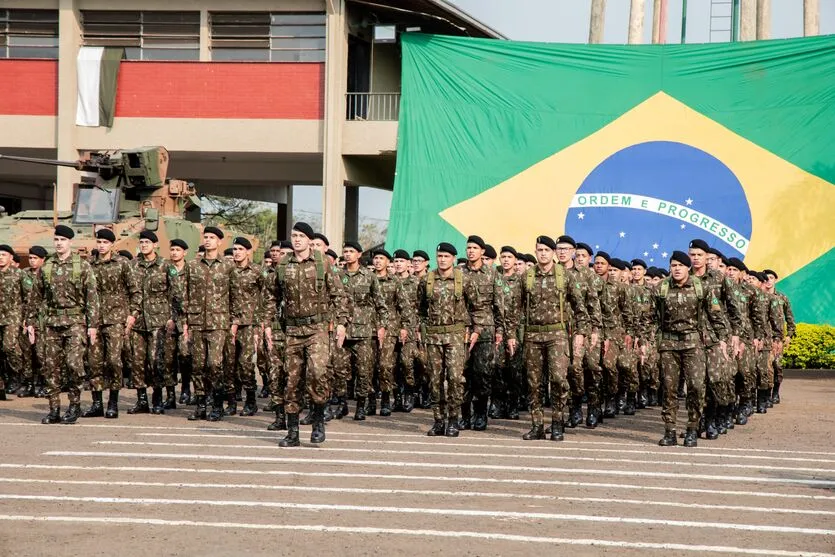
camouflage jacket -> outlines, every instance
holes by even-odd
[[[399,336],[399,332],[401,328],[410,329],[410,323],[414,321],[415,309],[409,307],[409,299],[404,290],[402,279],[387,274],[384,278],[377,276],[377,280],[384,299],[384,303],[388,311],[388,322],[379,321],[386,328],[389,335]]]
[[[269,323],[272,331],[272,336],[274,341],[283,341],[287,338],[284,332],[283,315],[283,302],[276,305],[276,301],[274,295],[277,279],[277,275],[274,265],[263,270],[264,284],[264,289],[262,292],[262,304],[263,318],[265,323]]]
[[[524,338],[524,317],[522,299],[522,286],[520,276],[515,272],[510,275],[504,275],[502,278],[507,286],[504,303],[507,314],[515,316],[515,334],[511,337],[519,340]]]
[[[738,332],[740,338],[750,342],[753,338],[759,338],[758,334],[762,331],[764,325],[761,314],[758,310],[757,303],[756,289],[744,282],[733,284],[733,293],[736,299],[736,304],[740,311],[740,328]]]
[[[725,327],[722,305],[712,295],[711,291],[703,286],[700,297],[694,283],[694,277],[689,275],[684,285],[680,286],[670,277],[664,279],[659,287],[652,293],[659,327],[659,350],[683,350],[704,347],[702,336],[704,329],[701,323],[701,315],[704,314],[711,323],[720,341],[726,340],[728,333]],[[669,283],[669,287],[665,295],[663,285],[665,281]]]
[[[569,324],[573,323],[573,334],[588,335],[591,331],[591,325],[584,297],[582,284],[575,273],[568,272],[556,261],[551,269],[544,271],[537,265],[520,277],[521,281],[522,310],[526,318],[525,341],[542,342],[556,338],[563,332],[568,332]],[[557,286],[557,265],[564,271],[564,288],[561,294]],[[528,273],[533,270],[533,279],[529,285]]]
[[[568,273],[573,275],[580,285],[580,294],[589,316],[590,327],[592,331],[600,330],[602,326],[602,315],[598,295],[598,291],[593,283],[600,278],[589,269],[579,269],[577,266],[573,265],[567,269]]]
[[[793,338],[796,334],[796,324],[788,297],[784,294],[775,290],[774,294],[779,300],[783,314],[786,327],[786,337]]]
[[[410,340],[414,340],[418,325],[417,304],[419,283],[419,279],[412,275],[405,277],[400,277],[401,287],[401,297],[405,309],[401,311],[400,319],[401,321],[401,329],[405,329],[408,331]]]
[[[182,269],[178,270],[172,261],[166,260],[178,273],[172,278],[177,281],[176,291],[178,292],[179,298],[177,301],[176,313],[178,318],[175,322],[175,330],[182,333],[182,327],[185,322],[181,317],[182,313],[182,297],[184,288],[186,268],[185,261]]]
[[[613,280],[607,277],[605,281],[600,299],[601,309],[605,306],[612,317],[608,325],[604,322],[603,339],[621,338],[625,335],[634,335],[634,325],[633,304],[626,285],[618,281]]]
[[[178,313],[182,298],[181,283],[177,269],[169,262],[157,256],[151,261],[147,261],[141,255],[132,263],[134,278],[141,293],[141,303],[138,309],[133,315],[137,318],[134,328],[140,331],[149,331],[164,327],[169,320],[175,320]]]
[[[350,272],[346,269],[340,273],[339,279],[350,302],[350,316],[348,320],[347,333],[347,339],[359,339],[376,337],[377,328],[390,326],[389,320],[394,308],[387,306],[384,292],[374,272],[360,265],[356,272]],[[396,331],[389,330],[388,334],[397,334]]]
[[[24,272],[29,278],[29,286],[27,292],[26,305],[23,311],[23,318],[25,322],[28,318],[29,312],[32,308],[36,310],[36,314],[33,321],[26,324],[33,326],[37,331],[42,326],[43,314],[40,307],[34,307],[32,290],[33,290],[35,281],[36,281],[41,271],[30,268],[25,268]]]
[[[420,280],[418,291],[418,315],[423,343],[429,344],[448,344],[465,341],[466,330],[480,335],[483,331],[478,323],[483,323],[488,318],[478,314],[487,311],[485,305],[478,303],[479,292],[470,275],[454,268],[448,277],[443,277],[438,270],[432,270]],[[460,277],[460,292],[456,292],[455,279],[456,272]],[[431,291],[428,287],[428,276],[433,275]]]
[[[103,260],[98,257],[91,258],[90,262],[95,274],[100,305],[101,325],[124,324],[129,315],[139,316],[142,299],[142,293],[129,260],[117,254],[113,254],[109,259]]]
[[[648,342],[654,341],[657,331],[657,325],[655,321],[655,313],[652,296],[653,288],[645,282],[642,284],[633,284],[633,296],[634,300],[633,307],[635,314],[636,336],[642,340]]]
[[[185,313],[188,327],[200,330],[215,330],[228,329],[231,324],[231,275],[234,268],[234,263],[220,257],[213,259],[199,257],[189,262],[186,266],[183,283],[183,309]]]
[[[38,317],[42,315],[42,326],[51,327],[65,327],[73,325],[84,325],[88,328],[95,328],[99,322],[99,303],[95,275],[89,263],[75,253],[63,260],[53,255],[47,259],[34,281],[26,324],[37,325]]]
[[[230,282],[231,296],[231,307],[232,323],[240,326],[259,325],[265,324],[264,319],[265,313],[263,301],[263,293],[267,284],[266,276],[259,266],[250,262],[244,267],[235,266],[231,274]]]
[[[3,310],[0,314],[0,326],[12,326],[19,327],[23,325],[28,299],[33,286],[33,278],[30,274],[10,266],[5,270],[0,272],[0,299],[3,305]]]
[[[478,269],[473,269],[469,265],[465,265],[462,270],[468,276],[478,291],[477,303],[481,305],[474,314],[474,319],[478,319],[477,324],[481,331],[479,341],[493,341],[496,334],[504,334],[505,326],[506,309],[504,303],[505,298],[509,291],[505,292],[506,286],[501,275],[494,266],[487,266],[482,264]]]
[[[700,277],[706,289],[710,291],[711,298],[719,301],[726,330],[729,335],[738,335],[741,327],[740,310],[737,304],[737,299],[733,294],[733,287],[730,279],[718,271],[711,269],[707,269],[704,275]],[[719,341],[718,335],[708,319],[703,319],[703,326],[705,330],[704,338],[707,346],[711,346]]]
[[[316,262],[316,257],[325,257],[311,249],[305,260],[299,260],[295,253],[287,255],[278,265],[284,267],[283,281],[276,275],[273,288],[266,293],[267,298],[266,302],[269,313],[267,320],[272,322],[278,307],[282,307],[285,332],[287,336],[308,336],[327,329],[329,323],[332,319],[335,326],[347,326],[349,315],[348,299],[342,284],[326,261]],[[323,270],[323,277],[317,276],[319,264]],[[280,267],[276,268],[277,275]]]
[[[783,307],[781,301],[777,295],[765,292],[768,305],[768,322],[770,326],[769,334],[773,341],[780,341],[784,338],[785,324],[785,316]]]

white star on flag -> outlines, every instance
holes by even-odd
[[[645,251],[644,253],[643,251],[643,256],[645,257],[649,256],[649,252]]]
[[[667,258],[668,254],[667,252],[663,252],[662,255],[663,258]]]
[[[650,259],[650,263],[654,262],[654,259]]]
[[[619,234],[620,238],[624,238],[626,235],[626,233],[622,231]]]
[[[686,226],[685,224],[681,224],[680,227],[683,231],[684,230]]]
[[[599,249],[601,247],[599,245],[595,245],[595,249]]]
[[[581,212],[577,214],[578,218],[578,219],[583,220],[585,216],[586,215],[582,212]]]
[[[686,201],[686,205],[691,206],[693,203],[693,199],[688,197],[688,199]]]
[[[653,249],[656,250],[659,248],[659,244],[658,243],[654,243],[652,246]]]

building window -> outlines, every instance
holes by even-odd
[[[58,59],[58,10],[10,10],[0,9],[0,58],[31,58]]]
[[[83,10],[82,15],[83,42],[85,46],[113,46],[125,48],[126,60],[199,60],[200,13],[196,11],[190,12],[160,11]]]
[[[324,62],[325,58],[326,38],[325,13],[278,13],[256,12],[212,12],[210,16],[211,26],[211,42],[212,60],[217,61],[309,62]]]

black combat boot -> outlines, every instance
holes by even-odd
[[[473,401],[474,413],[474,418],[472,424],[472,429],[475,431],[483,431],[487,429],[488,421],[487,409],[488,402],[486,398],[484,399],[479,398]]]
[[[722,429],[724,428],[726,434],[728,430],[734,429],[733,409],[733,405],[725,405],[722,410],[722,418],[723,428],[720,428],[720,434],[723,433]]]
[[[582,409],[582,396],[573,396],[571,399],[571,404],[568,421],[565,426],[572,429],[576,427],[583,422]]]
[[[553,420],[550,429],[550,441],[564,441],[564,423],[560,420]]]
[[[465,401],[461,407],[461,416],[459,420],[457,430],[469,430],[472,428],[471,409],[471,404]]]
[[[311,425],[313,421],[313,405],[311,402],[307,407],[304,416],[301,417],[300,421],[300,425]]]
[[[278,431],[287,429],[287,421],[283,405],[276,405],[275,410],[275,421],[267,426],[267,431]]]
[[[767,413],[767,399],[769,395],[770,391],[767,389],[757,389],[757,404],[756,413],[761,414]]]
[[[349,409],[347,399],[343,396],[337,397],[337,402],[336,407],[334,413],[335,418],[340,420],[344,417],[349,414]]]
[[[629,393],[627,393],[625,406],[623,410],[624,415],[635,415],[636,411],[636,405],[637,395],[634,391]]]
[[[237,393],[233,392],[234,393],[227,393],[226,397],[227,401],[227,406],[223,413],[225,415],[229,416],[233,416],[237,414],[237,407],[238,397]]]
[[[636,409],[646,409],[648,402],[648,396],[646,387],[642,387],[638,390]]]
[[[718,434],[727,434],[727,429],[725,421],[724,413],[726,408],[723,404],[722,406],[717,406],[716,411],[714,418],[714,421]]]
[[[183,374],[182,379],[181,390],[181,394],[179,399],[179,403],[183,405],[187,405],[191,397],[190,380],[190,376]]]
[[[459,421],[457,418],[449,418],[445,434],[446,437],[459,437],[459,427],[458,429]]]
[[[625,410],[626,404],[626,396],[627,396],[625,391],[619,391],[617,395],[615,411],[616,416]]]
[[[61,419],[60,412],[60,408],[59,404],[54,406],[50,406],[50,410],[48,414],[43,418],[41,423],[46,425],[51,424],[56,424],[60,423]]]
[[[326,440],[324,414],[325,410],[325,405],[314,405],[314,417],[313,428],[311,433],[310,442],[314,444],[318,444],[322,443]]]
[[[152,396],[151,401],[152,408],[151,413],[157,415],[161,415],[165,413],[163,406],[163,402],[162,389],[155,387],[152,392]]]
[[[269,376],[265,374],[262,374],[262,387],[259,393],[258,398],[269,398],[271,394],[269,387]]]
[[[587,412],[586,421],[586,427],[590,429],[595,429],[599,422],[599,416],[600,410],[596,407],[590,404],[589,404]]]
[[[119,414],[118,410],[119,390],[110,389],[107,409],[105,414],[105,418],[110,419],[117,419]]]
[[[541,424],[533,424],[529,432],[525,433],[522,437],[523,440],[540,440],[545,438],[544,426]]]
[[[353,418],[356,421],[364,421],[366,418],[366,401],[365,397],[357,397],[356,404],[356,409],[355,414]]]
[[[188,418],[189,421],[206,420],[207,418],[206,395],[195,395],[195,401],[196,407],[194,411]]]
[[[515,401],[510,400],[506,402],[507,414],[508,419],[513,420],[520,420],[518,405]]]
[[[605,405],[603,414],[604,418],[614,418],[616,414],[616,407],[615,400],[613,396],[607,396],[605,400]]]
[[[403,393],[401,387],[396,387],[394,394],[393,401],[393,405],[392,412],[404,412],[403,401]]]
[[[403,413],[411,413],[415,406],[413,393],[412,388],[407,386],[404,394],[403,401]]]
[[[147,396],[147,392],[146,388],[138,388],[137,391],[137,400],[134,406],[128,409],[128,414],[150,414],[150,409]]]
[[[655,407],[659,405],[658,390],[649,388],[647,392],[647,407]]]
[[[366,416],[375,416],[377,412],[377,401],[376,392],[372,390],[368,395],[367,399],[366,412]]]
[[[212,397],[212,411],[207,415],[206,420],[213,422],[220,421],[223,417],[224,413],[223,404],[223,400],[226,394],[222,391],[214,391]]]
[[[177,408],[177,401],[176,394],[174,386],[167,386],[166,389],[166,398],[161,407],[165,410],[171,410]]]
[[[18,398],[25,398],[34,397],[36,392],[34,383],[30,381],[21,386],[17,393]]]
[[[287,414],[287,434],[281,441],[280,439],[278,446],[283,448],[300,446],[299,435],[299,416],[297,412],[293,414]]]
[[[85,411],[81,415],[82,418],[104,417],[104,413],[102,391],[91,391],[92,399],[92,405]]]
[[[746,409],[746,402],[741,400],[736,408],[736,412],[735,421],[736,425],[747,425],[748,415]]]
[[[661,446],[673,446],[677,445],[677,437],[676,432],[673,428],[672,430],[665,430],[664,436],[662,438],[658,443]]]
[[[421,387],[421,392],[420,409],[431,409],[432,405],[432,399],[431,390],[428,384]]]
[[[505,414],[504,405],[501,400],[492,399],[489,406],[488,417],[492,419],[502,419]]]
[[[435,420],[433,426],[427,432],[427,436],[444,436],[446,431],[444,422],[443,418],[438,420]]]
[[[80,403],[71,403],[68,409],[65,414],[61,418],[61,424],[71,424],[76,423],[81,414],[81,408]]]
[[[705,438],[708,440],[714,440],[718,439],[719,435],[718,430],[716,423],[716,407],[714,406],[710,411],[709,415],[705,417],[705,424],[704,428]]]
[[[687,428],[686,434],[685,434],[683,446],[687,447],[696,447],[697,445],[698,434],[696,429],[692,428]]]
[[[381,396],[380,413],[380,417],[386,417],[391,416],[392,411],[391,406],[390,397],[390,393],[384,391]]]
[[[324,422],[326,423],[334,419],[335,415],[332,409],[330,403],[329,399],[324,406]]]
[[[771,394],[771,400],[772,404],[780,404],[781,401],[779,393],[781,382],[775,382]]]
[[[247,389],[246,394],[245,403],[240,415],[243,416],[252,416],[256,414],[258,410],[256,402],[256,393],[255,389]]]

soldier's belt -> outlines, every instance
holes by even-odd
[[[286,326],[291,327],[299,327],[304,326],[313,325],[325,322],[328,317],[322,314],[312,315],[313,316],[299,317],[295,318],[287,317],[284,319]]]
[[[465,330],[465,326],[462,324],[452,324],[454,325],[434,326],[427,325],[424,331],[428,334],[440,334],[463,333]]]
[[[48,309],[48,316],[78,316],[83,315],[82,308],[74,307],[72,308],[59,309],[53,308]]]
[[[661,337],[662,340],[677,341],[682,341],[699,340],[699,333],[696,332],[690,333],[662,332]]]
[[[565,331],[566,327],[564,323],[556,323],[558,324],[535,325],[526,325],[526,332],[533,333],[543,333],[550,332]]]

